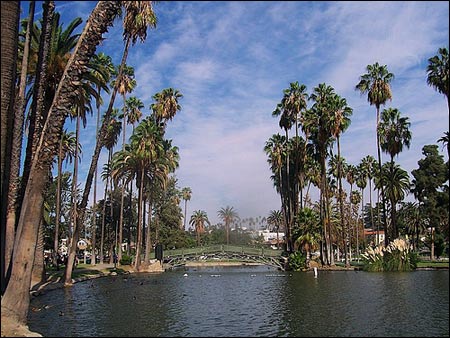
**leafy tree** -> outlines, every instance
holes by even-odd
[[[421,210],[423,211],[422,220],[427,223],[431,231],[431,259],[434,259],[434,232],[446,232],[448,237],[448,204],[444,205],[439,201],[448,202],[448,187],[444,186],[448,179],[448,168],[444,162],[443,156],[439,154],[437,145],[425,145],[422,149],[422,153],[425,157],[418,161],[419,168],[411,171],[413,177],[411,190],[422,207]],[[447,228],[445,230],[445,223]]]

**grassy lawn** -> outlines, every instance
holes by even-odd
[[[422,260],[417,263],[417,267],[420,268],[446,268],[444,267],[449,268],[449,262],[447,261],[428,261]]]

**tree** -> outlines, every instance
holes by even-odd
[[[281,207],[285,223],[284,229],[285,233],[285,238],[288,239],[288,223],[289,223],[287,207],[287,189],[286,182],[287,178],[285,174],[283,179],[283,168],[286,174],[286,164],[287,148],[286,138],[279,134],[275,134],[265,143],[264,150],[268,156],[268,160],[267,160],[274,175],[272,177],[275,187],[277,191],[280,195],[281,201]]]
[[[397,204],[403,200],[405,196],[409,191],[410,185],[408,173],[393,162],[389,162],[383,165],[381,174],[375,182],[377,187],[383,185],[387,196],[389,198],[391,214],[391,222],[390,237],[394,239],[399,237],[398,228],[396,218],[396,208]]]
[[[431,86],[440,93],[445,95],[447,99],[448,106],[449,112],[450,110],[449,83],[450,79],[449,60],[449,55],[448,48],[443,47],[438,49],[438,54],[428,59],[427,74],[427,84]]]
[[[384,110],[383,110],[380,123],[378,128],[378,132],[380,136],[380,145],[382,150],[390,155],[392,164],[394,161],[394,157],[402,152],[404,145],[409,149],[412,135],[409,129],[410,126],[409,117],[401,117],[401,112],[395,108],[389,108]]]
[[[411,191],[419,202],[423,212],[422,219],[427,223],[432,235],[431,259],[434,259],[434,232],[444,230],[439,227],[441,219],[447,217],[447,225],[448,223],[448,204],[443,206],[444,212],[441,211],[439,200],[443,198],[443,195],[448,194],[448,190],[443,189],[445,184],[448,180],[448,168],[444,162],[443,156],[438,153],[438,145],[425,145],[422,149],[423,158],[418,161],[419,168],[411,171],[413,177]],[[447,210],[447,216],[445,212]]]
[[[221,208],[218,212],[218,217],[222,219],[225,224],[226,234],[226,240],[227,246],[229,243],[229,239],[230,225],[234,220],[238,218],[238,214],[233,207],[228,206],[224,208]]]
[[[48,113],[45,126],[39,134],[39,139],[30,169],[29,181],[27,180],[21,211],[17,228],[12,265],[11,279],[2,299],[2,314],[5,310],[21,323],[25,323],[29,304],[29,294],[32,264],[36,246],[40,219],[41,219],[45,188],[48,181],[48,173],[54,157],[58,150],[59,136],[62,131],[65,120],[78,95],[78,83],[80,79],[80,75],[87,71],[86,65],[95,52],[96,47],[102,40],[103,33],[113,24],[114,19],[118,13],[121,4],[117,2],[102,1],[97,4],[89,18],[65,70]]]
[[[209,220],[206,212],[202,210],[197,210],[195,211],[194,211],[190,219],[190,220],[189,224],[194,226],[195,228],[197,242],[197,246],[200,246],[201,242],[201,234],[204,233],[205,229],[205,223],[209,224],[210,226],[210,222]]]
[[[331,101],[332,112],[331,113],[331,133],[333,137],[337,140],[337,148],[338,152],[337,157],[337,173],[338,185],[339,193],[338,191],[340,210],[341,226],[344,233],[347,231],[344,219],[344,203],[343,198],[342,183],[343,169],[341,163],[341,158],[340,137],[341,133],[345,132],[349,126],[351,122],[350,118],[348,117],[352,115],[352,109],[348,106],[345,98],[341,98],[339,95],[335,95]],[[344,242],[345,264],[348,268],[350,265],[347,255],[347,239]]]
[[[184,229],[186,229],[187,210],[187,201],[189,201],[191,199],[192,191],[190,187],[184,187],[181,192],[181,196],[182,198],[185,202],[184,223]]]
[[[152,103],[150,107],[156,120],[158,124],[162,123],[164,131],[166,127],[167,121],[172,120],[176,113],[181,110],[181,106],[178,101],[178,100],[184,96],[177,90],[172,88],[167,88],[158,93],[157,93],[152,97],[155,101],[155,103]]]
[[[386,103],[386,101],[392,99],[392,95],[390,83],[394,78],[393,74],[389,72],[386,65],[381,66],[377,61],[374,65],[367,65],[366,69],[367,73],[360,76],[360,80],[355,89],[360,91],[362,95],[367,93],[367,98],[370,105],[375,105],[376,109],[376,127],[377,143],[378,165],[379,172],[381,172],[382,163],[381,154],[379,128],[380,114],[380,107]],[[381,194],[384,220],[386,220],[385,201],[383,186],[381,186]],[[385,245],[387,246],[390,240],[387,234],[387,224],[384,222],[385,238]]]
[[[326,160],[329,154],[329,151],[334,141],[332,133],[332,114],[331,103],[335,95],[334,88],[323,83],[314,88],[310,98],[314,103],[310,112],[310,119],[316,122],[311,124],[311,136],[310,138],[314,148],[314,155],[318,160],[320,167],[320,216],[322,224],[323,238],[325,241],[325,258],[327,264],[333,264],[334,256],[332,252],[331,225],[330,219],[328,181],[327,179]]]
[[[267,223],[273,227],[276,230],[277,234],[277,249],[279,249],[279,229],[283,222],[283,215],[281,211],[279,210],[271,210],[268,217],[267,218]]]
[[[111,57],[106,55],[103,53],[95,54],[92,60],[93,76],[103,78],[105,83],[109,83],[111,76],[115,74],[115,70],[112,61]],[[97,183],[98,169],[96,166],[94,174],[93,201],[93,216],[91,236],[92,255],[91,264],[94,265],[96,264],[96,255],[95,251],[96,245],[96,237],[97,219],[96,215],[97,201]],[[97,114],[96,131],[96,135],[98,135],[100,126],[100,121],[101,113],[100,115],[101,100],[97,100]],[[101,95],[102,86],[98,84],[97,89],[97,94],[100,99]],[[105,91],[109,94],[109,88]],[[99,71],[95,71],[95,69],[99,69]]]
[[[9,178],[12,168],[10,168],[11,158],[12,134],[14,122],[14,114],[16,71],[16,63],[18,47],[18,27],[20,11],[20,1],[10,1],[1,3],[1,65],[1,155],[1,175],[0,190],[2,203],[1,208],[1,217],[0,221],[1,229],[1,248],[2,252],[1,271],[1,288],[2,296],[5,289],[7,281],[6,274],[12,252],[15,231],[14,227],[6,227],[7,198],[9,187]]]

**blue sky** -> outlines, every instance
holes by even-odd
[[[193,210],[205,210],[213,223],[218,222],[217,211],[226,206],[233,206],[241,218],[267,216],[269,211],[280,208],[280,200],[270,179],[271,174],[263,148],[266,141],[275,133],[283,133],[272,113],[291,81],[306,84],[308,94],[320,83],[331,85],[340,96],[345,97],[353,112],[351,125],[341,138],[342,155],[348,163],[357,165],[366,154],[376,157],[375,110],[355,88],[367,65],[377,62],[386,66],[396,76],[392,83],[393,99],[382,108],[396,108],[411,121],[412,145],[395,159],[409,173],[418,167],[417,161],[422,158],[422,146],[435,143],[448,130],[449,116],[446,98],[426,84],[428,58],[437,54],[438,48],[449,46],[449,5],[448,1],[374,2],[293,2],[163,1],[153,5],[158,21],[157,28],[150,30],[145,43],[138,42],[130,51],[127,64],[135,68],[137,86],[133,94],[145,103],[144,115],[148,115],[153,94],[171,86],[185,95],[180,101],[182,109],[168,126],[167,135],[180,150],[180,166],[176,173],[179,188],[190,187],[193,193],[188,205],[188,218]],[[85,21],[96,2],[58,2],[55,9],[61,13],[64,27],[78,15]],[[110,55],[115,63],[119,64],[123,48],[121,21],[117,21],[98,50]],[[83,133],[83,155],[80,178],[82,188],[95,142],[95,118],[92,117]],[[105,149],[101,155],[99,167],[106,161],[107,154]],[[122,98],[116,98],[116,107],[122,107]],[[37,7],[38,16],[41,11],[40,3]]]

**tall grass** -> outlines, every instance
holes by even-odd
[[[383,271],[411,271],[417,268],[418,257],[416,253],[412,251],[412,246],[405,240],[401,238],[397,238],[386,247],[381,244],[375,247],[369,247],[362,256],[364,265],[363,270],[376,272]]]

